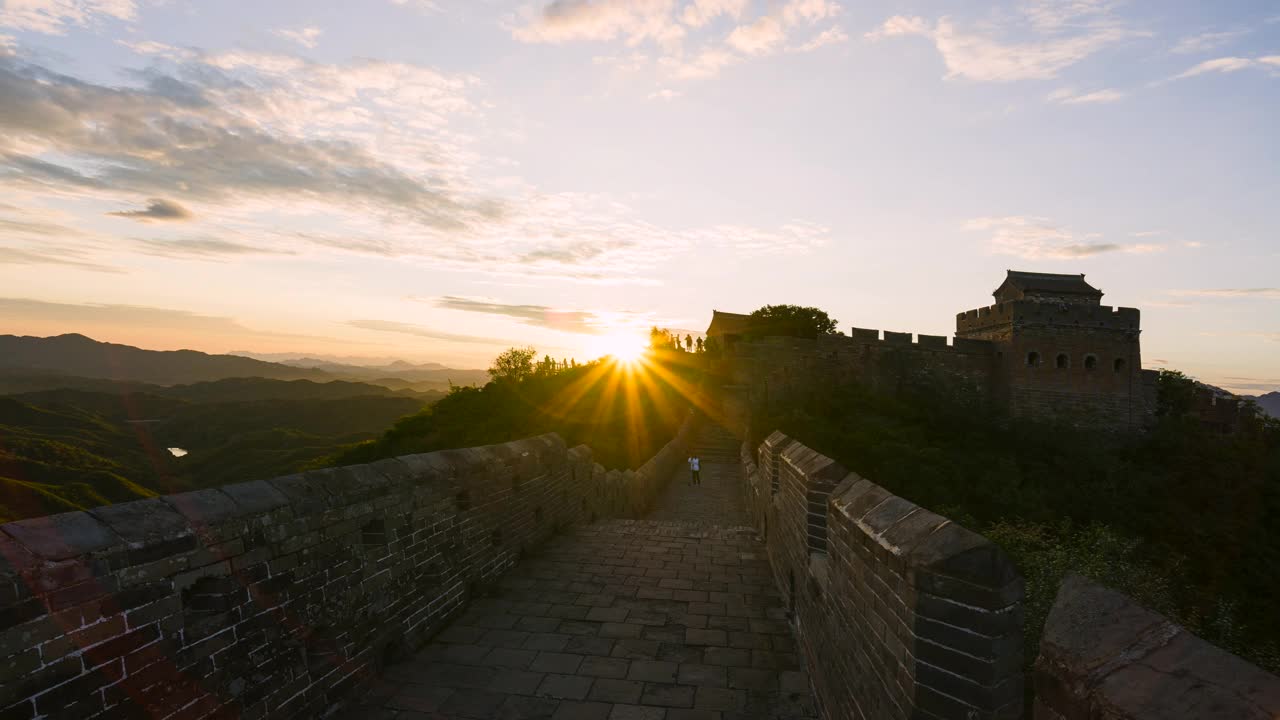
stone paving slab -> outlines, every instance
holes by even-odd
[[[801,666],[784,607],[767,568],[762,544],[746,522],[736,464],[706,463],[701,486],[688,486],[688,472],[677,473],[652,518],[644,520],[609,520],[572,528],[530,555],[499,582],[492,595],[479,599],[412,660],[389,668],[365,705],[346,717],[374,720],[435,720],[473,718],[576,720],[797,720],[817,717],[808,679]]]

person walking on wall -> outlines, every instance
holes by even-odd
[[[691,485],[700,485],[700,458],[696,456],[692,456],[688,460],[691,473]]]

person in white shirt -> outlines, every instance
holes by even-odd
[[[696,485],[700,484],[700,458],[696,456],[692,456],[688,460],[691,473],[691,485]]]

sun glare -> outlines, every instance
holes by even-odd
[[[632,364],[638,361],[646,348],[643,339],[636,334],[618,333],[613,333],[602,337],[596,343],[596,351],[602,355],[610,356],[619,362],[626,364]]]

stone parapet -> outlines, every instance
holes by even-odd
[[[498,445],[413,455],[19,521],[0,526],[0,718],[311,718],[329,714],[360,692],[384,664],[413,651],[532,548],[567,526],[606,517],[640,517],[650,506],[687,452],[694,428],[691,415],[674,439],[636,472],[604,471],[586,445],[570,449],[554,433]]]
[[[896,496],[777,431],[760,446],[758,466],[746,468],[753,516],[760,517],[772,571],[787,601],[824,718],[872,720],[899,718],[1020,718],[1023,706],[1022,633],[1022,581],[1006,554],[984,538]]]
[[[1047,620],[1034,673],[1036,720],[1070,720],[1076,718],[1107,718],[1115,720],[1190,720],[1194,719],[1271,720],[1280,716],[1280,679],[1190,633],[1160,615],[1137,605],[1132,599],[1075,575],[1064,581]]]

